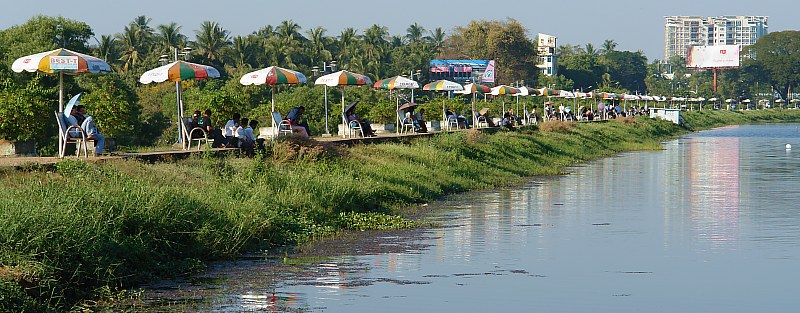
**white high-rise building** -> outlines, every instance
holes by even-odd
[[[557,45],[557,37],[550,35],[539,33],[537,37],[537,50],[539,61],[537,67],[541,69],[543,74],[547,76],[553,76],[557,75],[557,57],[556,53]]]
[[[760,38],[768,33],[768,16],[727,16],[711,17],[689,16],[665,16],[665,38],[664,62],[675,56],[681,56],[686,57],[687,47],[692,46],[734,45],[747,46],[752,45]]]

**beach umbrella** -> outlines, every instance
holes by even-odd
[[[451,91],[456,92],[463,91],[464,87],[457,83],[447,80],[438,80],[427,84],[423,86],[422,90],[435,91],[440,91],[449,92]],[[445,99],[443,99],[443,106],[442,104],[443,112],[443,121],[446,121],[445,104]]]
[[[315,80],[315,85],[323,85],[333,87],[338,86],[342,86],[342,117],[343,125],[346,127],[348,123],[345,117],[345,102],[344,87],[349,86],[358,86],[370,84],[372,83],[371,79],[367,76],[343,70],[337,72],[321,76]],[[343,131],[343,137],[346,135]]]
[[[240,84],[245,85],[267,85],[271,86],[271,109],[273,113],[275,111],[274,90],[276,85],[280,85],[284,84],[289,85],[293,85],[306,83],[307,79],[305,75],[299,72],[275,66],[272,66],[245,74],[240,79]],[[273,132],[277,131],[274,119],[272,119]]]
[[[464,90],[457,92],[463,94],[472,94],[471,100],[472,108],[472,113],[473,125],[477,125],[476,106],[475,107],[476,98],[476,94],[481,93],[483,94],[491,92],[491,88],[481,84],[471,83],[463,86]]]
[[[105,61],[95,57],[72,51],[67,49],[59,48],[59,49],[26,56],[16,59],[12,64],[12,70],[15,72],[40,72],[49,74],[58,73],[59,77],[59,104],[58,108],[59,112],[64,112],[64,101],[63,74],[74,75],[85,73],[96,74],[104,74],[111,71],[110,65]],[[59,134],[59,140],[58,144],[59,150],[63,147],[64,134]]]
[[[154,82],[159,83],[167,81],[176,82],[176,99],[178,114],[178,142],[183,144],[183,137],[180,135],[184,132],[183,113],[183,106],[181,98],[182,89],[181,86],[181,81],[188,80],[201,80],[209,78],[216,78],[220,77],[219,71],[210,66],[192,63],[184,61],[177,61],[149,70],[142,74],[139,81],[143,84],[148,84]]]
[[[549,88],[539,88],[541,89],[537,89],[537,93],[542,96],[549,96],[547,97],[557,96],[560,94],[560,90],[553,89]]]
[[[397,76],[389,78],[383,79],[376,82],[373,85],[374,88],[390,90],[401,89],[414,89],[419,88],[419,83],[411,79],[401,76]],[[396,110],[399,111],[400,107],[399,103],[401,98],[396,97]],[[396,117],[398,126],[402,123],[399,116]],[[396,129],[396,133],[399,134],[400,127],[395,127]]]
[[[502,95],[502,96],[509,95],[514,95],[518,93],[518,91],[516,88],[505,85],[500,85],[491,88],[491,94],[495,96]],[[505,114],[506,110],[505,109],[505,99],[504,97],[502,103],[503,107],[503,111],[502,114]]]
[[[69,50],[61,48],[54,50],[26,56],[16,59],[12,65],[12,70],[16,72],[39,72],[51,74],[55,73],[59,73],[59,112],[63,112],[64,97],[63,86],[63,74],[74,75],[84,73],[89,73],[94,74],[99,73],[104,74],[111,71],[109,64],[103,60],[98,58]]]

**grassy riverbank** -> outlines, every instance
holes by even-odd
[[[512,184],[527,176],[559,174],[565,166],[627,150],[660,149],[660,142],[685,130],[668,122],[640,118],[598,123],[546,123],[536,130],[532,129],[484,134],[475,131],[457,132],[409,142],[357,146],[350,148],[317,146],[306,142],[286,141],[272,145],[267,156],[253,159],[201,157],[170,163],[146,164],[130,160],[95,164],[68,160],[57,164],[55,172],[33,167],[25,171],[0,170],[0,184],[4,191],[0,196],[0,227],[0,311],[50,311],[93,306],[86,299],[95,299],[154,278],[201,270],[205,261],[234,257],[245,252],[294,244],[344,229],[376,229],[413,227],[413,222],[394,215],[398,207],[426,201],[451,193]],[[722,115],[687,113],[686,122],[698,129],[721,120],[738,122],[739,113],[729,112]],[[775,111],[752,120],[766,120],[770,116],[792,120],[800,119],[800,113]]]

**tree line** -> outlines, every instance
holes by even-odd
[[[513,19],[502,21],[473,21],[446,31],[441,28],[428,29],[417,23],[410,24],[403,34],[391,35],[387,27],[376,24],[362,30],[347,28],[334,35],[322,26],[306,29],[291,20],[261,27],[247,35],[234,36],[218,22],[204,21],[196,30],[188,30],[175,23],[155,25],[148,16],[137,16],[117,33],[97,36],[87,23],[62,17],[35,16],[23,24],[0,31],[0,138],[23,140],[34,139],[44,148],[55,138],[54,124],[49,122],[57,97],[57,79],[52,75],[11,74],[10,65],[17,57],[61,47],[94,55],[104,59],[112,66],[113,74],[98,76],[77,76],[66,81],[67,94],[87,93],[83,101],[93,109],[101,128],[124,145],[143,145],[155,143],[174,128],[175,107],[174,86],[167,84],[141,86],[137,80],[145,71],[161,65],[165,58],[171,60],[176,52],[190,51],[183,59],[216,67],[223,74],[221,79],[184,83],[184,100],[189,110],[211,108],[218,119],[223,119],[235,111],[268,121],[269,109],[263,106],[271,97],[271,89],[239,86],[238,78],[252,70],[269,66],[280,66],[305,73],[311,79],[332,68],[324,66],[336,61],[336,70],[344,69],[370,76],[373,80],[419,71],[423,74],[415,79],[423,83],[428,82],[427,71],[431,59],[494,59],[497,65],[496,83],[512,84],[524,81],[531,87],[547,86],[565,90],[603,91],[666,95],[687,93],[708,94],[709,74],[702,72],[687,73],[680,60],[670,60],[676,79],[664,79],[662,61],[656,60],[650,63],[641,51],[617,51],[614,40],[605,40],[599,48],[591,45],[563,45],[558,48],[559,76],[539,75],[536,44],[525,27]],[[774,47],[797,36],[775,33],[774,44],[763,48],[758,44],[752,47],[754,58],[745,63],[741,70],[723,72],[720,85],[723,93],[741,95],[754,92],[754,80],[787,91],[797,79],[794,50],[785,50],[783,62],[772,62]],[[274,90],[279,109],[286,110],[290,106],[311,104],[307,113],[314,133],[323,130],[324,113],[318,104],[323,97],[322,88],[311,85],[300,87],[280,87]],[[384,94],[358,87],[347,94],[371,105],[360,108],[364,116],[389,122],[393,117],[393,102]],[[423,103],[435,94],[420,93],[416,101]],[[329,97],[336,99],[340,89],[328,89]],[[793,70],[787,72],[784,67],[774,64],[789,64]]]

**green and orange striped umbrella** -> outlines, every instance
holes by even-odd
[[[344,86],[365,85],[371,83],[371,79],[367,76],[342,70],[337,72],[325,75],[320,77],[315,81],[315,85],[326,85],[331,87],[340,86]]]
[[[411,79],[401,76],[395,76],[395,77],[383,79],[376,82],[373,86],[375,88],[385,89],[389,90],[400,89],[412,89],[419,88],[419,83]]]
[[[358,86],[370,84],[372,83],[371,79],[367,76],[342,70],[342,71],[337,72],[325,75],[320,77],[315,80],[315,85],[324,85],[333,87],[336,86],[343,86],[342,95],[342,120],[344,126],[348,124],[345,114],[345,99],[344,86]],[[345,136],[344,131],[342,136]]]
[[[307,79],[305,75],[299,72],[275,66],[271,66],[266,68],[248,73],[244,75],[240,78],[240,83],[243,85],[269,85],[273,87],[272,96],[272,111],[275,112],[274,93],[274,86],[282,84],[287,84],[292,85],[306,83]]]
[[[177,82],[187,80],[202,80],[208,78],[217,78],[221,76],[218,70],[210,66],[181,61],[176,61],[145,72],[140,78],[140,82],[144,84],[148,84],[152,82],[162,82],[167,81]]]
[[[438,80],[427,84],[423,86],[423,90],[434,91],[445,91],[447,92],[452,91],[459,92],[464,90],[464,87],[457,83],[447,80]],[[442,104],[443,112],[443,121],[446,121],[446,117],[445,100],[447,98],[443,98],[443,106]]]
[[[182,143],[187,142],[183,138],[184,131],[183,114],[183,105],[181,95],[182,91],[181,82],[185,80],[201,80],[209,78],[217,78],[221,76],[218,70],[210,66],[181,61],[176,61],[157,68],[149,70],[142,74],[139,81],[143,84],[148,84],[154,82],[160,83],[166,81],[176,82],[176,99],[178,115],[178,141]],[[188,146],[184,146],[186,149]]]
[[[474,83],[470,83],[463,86],[464,90],[459,93],[461,93],[465,94],[482,93],[489,93],[491,92],[491,88],[487,86],[479,84]]]
[[[241,77],[240,82],[243,85],[268,85],[273,86],[281,84],[299,84],[306,83],[307,79],[305,75],[299,72],[275,66],[271,66],[266,68],[248,73]]]
[[[517,93],[518,93],[518,89],[516,88],[505,85],[501,85],[491,88],[491,94],[494,95],[513,95]]]
[[[560,94],[560,90],[553,89],[549,88],[541,88],[537,90],[537,93],[541,96],[557,96]]]

